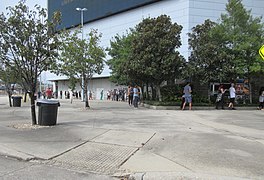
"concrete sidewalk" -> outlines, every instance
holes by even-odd
[[[264,179],[264,173],[264,117],[264,111],[251,110],[231,111],[204,110],[184,111],[147,109],[143,107],[136,109],[129,107],[127,103],[107,101],[90,101],[91,109],[85,110],[81,101],[75,99],[71,105],[69,100],[60,100],[57,125],[49,127],[31,126],[30,107],[28,103],[22,103],[22,107],[8,107],[6,97],[0,97],[0,154],[27,161],[31,163],[50,167],[85,173],[90,178],[95,179],[95,175],[100,179],[106,178],[129,179],[238,179]],[[60,179],[55,174],[53,178]]]

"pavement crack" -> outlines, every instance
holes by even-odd
[[[138,148],[129,156],[120,164],[118,168],[119,168],[125,163],[133,156],[137,153],[136,152],[140,150],[140,148]]]
[[[88,142],[90,141],[89,140],[87,141],[86,141],[75,146],[63,152],[52,157],[46,160],[51,160],[56,158],[69,152],[72,151],[72,150],[77,148],[87,143]]]
[[[93,138],[83,142],[67,150],[48,159],[46,160],[51,160],[56,158],[69,152],[81,146],[82,146],[87,143],[92,141],[94,139],[108,132],[109,131],[111,130],[108,130],[94,137]]]
[[[142,147],[148,143],[156,134],[155,132],[145,143],[142,143]]]
[[[193,173],[195,173],[195,171],[194,171],[188,167],[180,163],[170,159],[166,157],[159,154],[153,153],[154,154],[161,157],[166,159],[180,166],[181,166],[190,171]]]
[[[89,140],[90,142],[91,141],[102,135],[107,133],[108,132],[112,130],[110,129],[109,129],[104,132],[95,136]],[[89,141],[87,141],[87,142],[88,142]]]

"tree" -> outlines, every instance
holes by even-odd
[[[12,97],[14,86],[17,82],[16,74],[14,70],[13,71],[10,67],[6,67],[2,64],[0,68],[0,75],[2,82],[4,82],[6,93],[7,91],[9,102],[9,106],[12,107],[11,97]]]
[[[37,82],[38,77],[42,71],[47,69],[54,60],[57,55],[57,46],[59,43],[56,33],[55,35],[56,26],[59,22],[60,18],[60,13],[56,13],[50,22],[47,18],[47,14],[46,10],[36,5],[34,9],[30,10],[24,3],[26,1],[21,1],[14,7],[9,7],[9,12],[6,16],[2,13],[0,16],[0,46],[2,54],[1,59],[5,66],[10,68],[16,72],[17,77],[22,84],[23,88],[28,91],[31,99],[31,105],[32,125],[36,124],[35,97]]]
[[[79,80],[81,87],[84,91],[85,97],[85,108],[89,107],[88,96],[88,91],[87,89],[88,85],[88,81],[92,78],[95,73],[99,74],[103,71],[104,63],[105,53],[103,48],[99,46],[99,43],[101,36],[96,30],[92,30],[89,34],[89,40],[84,39],[80,39],[78,36],[79,30],[72,33],[68,32],[62,37],[64,42],[61,47],[60,51],[61,51],[59,59],[58,66],[57,73],[66,75],[71,78],[76,78]]]
[[[125,83],[127,84],[131,82],[141,85],[145,84],[147,88],[150,85],[155,85],[157,92],[158,99],[161,101],[160,85],[165,81],[173,80],[177,77],[179,78],[185,64],[184,59],[177,50],[181,45],[180,34],[183,27],[176,23],[172,23],[170,17],[162,15],[156,18],[149,18],[145,19],[140,23],[126,35],[121,36],[119,35],[115,36],[113,41],[111,41],[111,47],[107,49],[112,58],[108,62],[109,66],[112,71],[112,77],[115,81]]]
[[[160,102],[162,100],[160,91],[161,83],[167,80],[175,79],[176,77],[180,77],[181,71],[184,65],[184,59],[177,50],[181,45],[180,34],[183,27],[176,23],[172,23],[170,17],[163,15],[156,18],[149,18],[145,19],[135,27],[136,34],[135,38],[133,38],[131,47],[132,51],[132,56],[128,63],[129,71],[128,71],[131,75],[135,75],[138,79],[144,82],[148,82],[153,83],[155,87],[157,92],[157,96]]]
[[[70,77],[69,80],[69,86],[68,87],[70,88],[71,92],[70,100],[72,104],[73,101],[73,93],[76,87],[76,83],[78,83],[78,79],[77,79],[74,77]]]
[[[229,60],[230,56],[225,52],[223,42],[221,42],[221,38],[217,33],[213,33],[213,29],[215,28],[217,24],[208,19],[202,24],[198,25],[193,28],[191,33],[188,33],[189,37],[189,48],[192,50],[189,58],[188,67],[188,75],[194,77],[200,81],[200,83],[205,84],[209,82],[215,82],[221,81],[219,82],[225,81],[231,72],[233,68],[228,68],[233,66],[233,62]]]
[[[110,45],[111,45],[108,49],[107,47],[108,54],[112,57],[107,62],[108,65],[111,70],[111,75],[110,79],[114,82],[120,84],[128,85],[131,82],[133,82],[137,79],[133,79],[134,76],[129,76],[131,75],[127,72],[129,71],[128,62],[130,60],[132,51],[131,52],[132,40],[134,33],[132,29],[131,28],[131,32],[121,36],[117,34],[114,38],[114,39],[110,41]]]
[[[192,29],[192,31],[189,35],[189,39],[190,49],[192,50],[191,55],[189,58],[189,67],[193,73],[203,84],[212,81],[228,81],[235,80],[237,77],[250,79],[251,73],[263,70],[264,64],[260,59],[258,55],[258,50],[261,45],[264,33],[263,30],[263,25],[261,22],[261,18],[253,18],[249,11],[246,10],[243,5],[241,0],[229,0],[226,6],[226,13],[221,15],[219,23],[214,23],[207,19],[202,25],[198,25]]]
[[[234,72],[233,74],[233,78],[237,78],[237,77],[250,79],[252,72],[258,71],[262,69],[264,63],[260,59],[258,54],[258,50],[261,46],[263,41],[264,35],[264,27],[262,22],[261,24],[261,17],[257,17],[253,18],[251,11],[247,11],[243,5],[241,0],[229,0],[226,6],[226,13],[221,15],[220,22],[216,27],[215,31],[218,35],[218,37],[222,37],[222,44],[224,45],[224,49],[231,57],[230,61],[234,62],[233,63],[233,67]]]

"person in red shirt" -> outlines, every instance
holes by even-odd
[[[46,93],[47,99],[51,99],[52,95],[52,90],[49,88],[47,88]]]

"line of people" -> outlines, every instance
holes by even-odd
[[[224,95],[227,90],[226,88],[225,90],[223,85],[220,85],[219,87],[217,96],[216,101],[216,109],[219,109],[220,106],[222,110],[223,108],[224,110],[224,103],[225,105],[224,99]],[[229,89],[229,97],[230,101],[228,105],[228,109],[236,110],[236,108],[234,106],[236,97],[236,93],[235,84],[233,83],[231,83],[231,87]],[[264,108],[264,87],[261,87],[259,91],[259,104],[258,108],[259,110],[263,110]]]
[[[64,98],[66,99],[70,99],[71,95],[77,99],[79,99],[80,98],[81,100],[81,91],[77,92],[79,91],[70,92],[72,91],[64,91]],[[59,98],[62,99],[63,97],[63,91],[59,91]]]
[[[216,101],[216,106],[215,108],[217,109],[222,108],[220,109],[225,109],[224,106],[225,104],[224,99],[224,95],[227,90],[229,91],[229,98],[228,109],[232,110],[236,110],[235,105],[236,93],[235,84],[233,83],[232,82],[229,89],[224,89],[224,86],[222,85],[219,86]],[[190,85],[190,82],[187,82],[183,89],[182,103],[181,108],[183,111],[185,108],[186,104],[189,104],[189,110],[192,110],[192,89]],[[263,108],[264,110],[264,87],[262,87],[259,92],[259,105],[258,109],[262,110]]]
[[[220,85],[218,89],[218,92],[216,100],[216,109],[219,109],[219,106],[221,106],[221,109],[224,109],[224,95],[227,90],[226,88],[225,90],[223,85]],[[228,105],[228,108],[234,110],[236,110],[236,108],[234,107],[236,95],[236,92],[234,83],[231,83],[231,87],[229,89],[229,97],[230,101]]]

